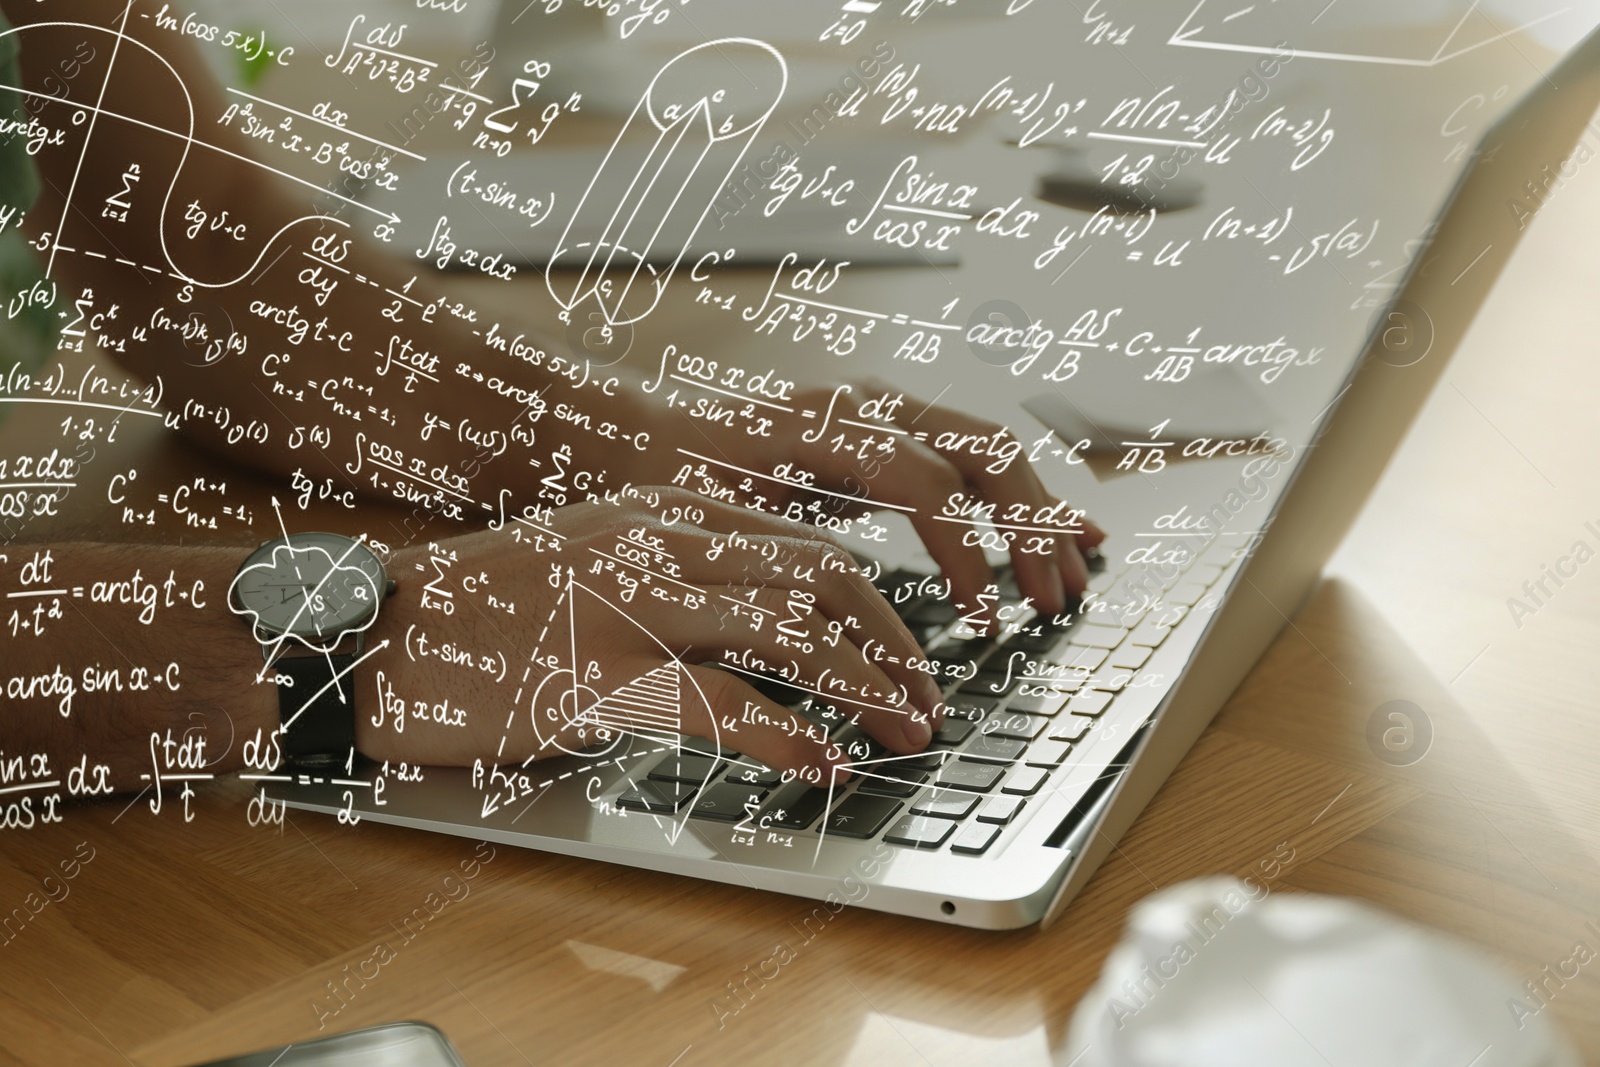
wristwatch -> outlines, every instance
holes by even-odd
[[[396,589],[379,559],[363,541],[327,532],[304,532],[263,542],[239,567],[229,591],[229,607],[236,613],[251,618],[252,636],[261,646],[264,662],[275,677],[279,701],[279,749],[288,763],[302,769],[326,771],[353,761],[355,725],[355,686],[352,670],[363,654],[366,632],[377,619],[380,601]]]

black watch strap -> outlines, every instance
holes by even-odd
[[[278,685],[281,728],[280,750],[288,764],[310,770],[326,770],[344,766],[355,743],[355,697],[351,654],[282,657],[274,661],[272,670],[293,682]]]

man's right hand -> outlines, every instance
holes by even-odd
[[[896,754],[922,751],[940,721],[940,692],[912,636],[845,549],[814,529],[672,488],[634,490],[622,504],[578,504],[550,511],[544,524],[507,521],[505,529],[454,537],[429,550],[405,549],[389,563],[400,590],[384,607],[369,641],[388,636],[394,648],[370,660],[369,678],[383,672],[376,699],[363,694],[357,732],[359,750],[373,758],[437,764],[506,763],[604,745],[619,730],[659,736],[677,727],[824,786],[848,757],[815,725],[752,688],[751,673],[777,674],[855,717],[866,732]],[[651,701],[649,673],[675,660],[683,663],[677,696]],[[423,606],[425,585],[451,593],[426,599],[452,609]],[[429,556],[450,558],[437,569]]]

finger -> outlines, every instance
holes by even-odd
[[[1010,553],[1020,589],[1044,609],[1053,612],[1065,609],[1068,594],[1079,595],[1085,589],[1088,575],[1080,548],[1099,544],[1105,537],[1103,530],[1083,517],[1081,510],[1067,509],[1045,489],[1032,465],[1024,458],[1022,444],[1006,427],[953,410],[937,407],[900,393],[882,381],[870,380],[860,387],[875,396],[901,395],[902,413],[917,412],[910,420],[925,428],[938,449],[1003,517],[1013,514],[1013,506],[1023,504],[1021,514],[1034,516],[1005,526],[1033,526],[1037,528],[1010,530]],[[962,442],[962,447],[938,447],[941,441]]]
[[[1081,593],[1087,581],[1087,570],[1071,542],[1082,513],[1064,507],[1045,488],[1023,452],[1023,445],[1007,427],[963,413],[929,405],[907,398],[908,408],[920,410],[918,424],[927,429],[938,453],[950,462],[992,508],[993,525],[1006,538],[1018,588],[1045,613],[1054,614],[1065,609],[1068,595]]]
[[[757,516],[729,504],[704,512],[705,524],[744,523],[744,531],[767,528],[772,534],[730,531],[724,541],[698,528],[687,527],[676,531],[683,547],[675,554],[684,561],[683,576],[707,588],[713,585],[764,586],[793,591],[813,600],[823,616],[838,623],[844,635],[878,664],[920,709],[935,716],[935,728],[942,723],[940,688],[927,671],[927,663],[913,635],[843,546],[821,532],[789,520]]]
[[[888,387],[877,380],[845,385],[843,395],[833,390],[825,391],[824,406],[842,400],[839,429],[845,433],[844,446],[836,446],[837,436],[818,435],[810,441],[804,433],[793,444],[793,457],[817,478],[811,492],[828,497],[837,508],[859,507],[863,511],[886,507],[903,512],[951,585],[950,599],[967,614],[969,622],[983,630],[993,624],[992,612],[978,597],[993,583],[993,574],[981,546],[963,543],[961,527],[935,518],[953,498],[958,504],[966,499],[966,484],[959,472],[932,449],[915,438],[914,432],[879,417],[862,417],[859,408],[863,402],[883,395]],[[869,435],[877,439],[878,445],[864,454],[860,450]]]
[[[825,787],[848,780],[847,757],[829,741],[823,729],[765,697],[733,674],[707,667],[684,666],[686,689],[680,696],[683,732],[703,737],[740,752],[773,768],[793,771],[815,786]]]
[[[811,588],[818,596],[820,605],[831,618],[841,621],[852,639],[865,648],[874,639],[886,647],[882,659],[889,674],[908,689],[914,702],[936,715],[935,728],[942,723],[941,691],[932,678],[914,634],[857,561],[857,556],[841,538],[811,523],[755,511],[733,503],[698,498],[704,505],[700,526],[707,531],[728,534],[730,547],[719,552],[759,553],[766,564],[741,563],[742,573],[761,576],[762,584],[776,584],[788,588]],[[694,569],[699,582],[738,581],[728,569]],[[809,569],[812,579],[798,577]]]
[[[802,445],[801,458],[826,484],[847,486],[870,507],[887,505],[903,512],[950,584],[952,600],[979,629],[985,629],[994,621],[988,605],[978,598],[993,583],[993,573],[981,546],[962,543],[967,527],[948,520],[948,512],[962,510],[967,499],[967,486],[960,472],[934,450],[884,422],[885,433],[896,433],[893,456],[860,466],[852,452],[836,451],[825,441]]]
[[[1057,561],[1063,580],[1064,587],[1071,596],[1081,596],[1087,588],[1089,577],[1088,566],[1080,548],[1078,539],[1070,535],[1063,535],[1057,539]],[[1062,611],[1066,611],[1065,604]]]
[[[868,734],[897,753],[908,754],[925,750],[934,729],[927,711],[908,703],[906,691],[827,619],[807,604],[798,612],[792,591],[765,587],[708,591],[714,599],[723,601],[730,609],[714,626],[707,623],[716,616],[701,612],[682,629],[703,650],[720,656],[725,649],[739,654],[742,662],[735,673],[751,670],[774,674],[840,709],[858,723]]]
[[[842,552],[848,552],[847,547],[830,533],[811,524],[796,521],[755,508],[702,496],[686,490],[674,488],[664,491],[673,494],[672,501],[686,508],[699,508],[700,517],[696,525],[710,532],[729,534],[735,533],[798,537],[822,542],[833,546]]]
[[[899,686],[904,688],[908,699],[925,712],[936,713],[942,692],[926,669],[927,661],[910,630],[850,556],[843,551],[819,542],[783,538],[761,544],[764,562],[770,553],[772,564],[783,563],[760,574],[763,585],[810,595],[822,617],[837,623],[843,634]]]

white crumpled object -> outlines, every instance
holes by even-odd
[[[1514,981],[1465,944],[1352,900],[1320,895],[1270,894],[1264,884],[1217,876],[1183,883],[1151,895],[1135,907],[1096,984],[1077,1006],[1061,1061],[1076,1067],[1327,1067],[1359,1064],[1365,1067],[1577,1067],[1581,1063],[1567,1040]]]

